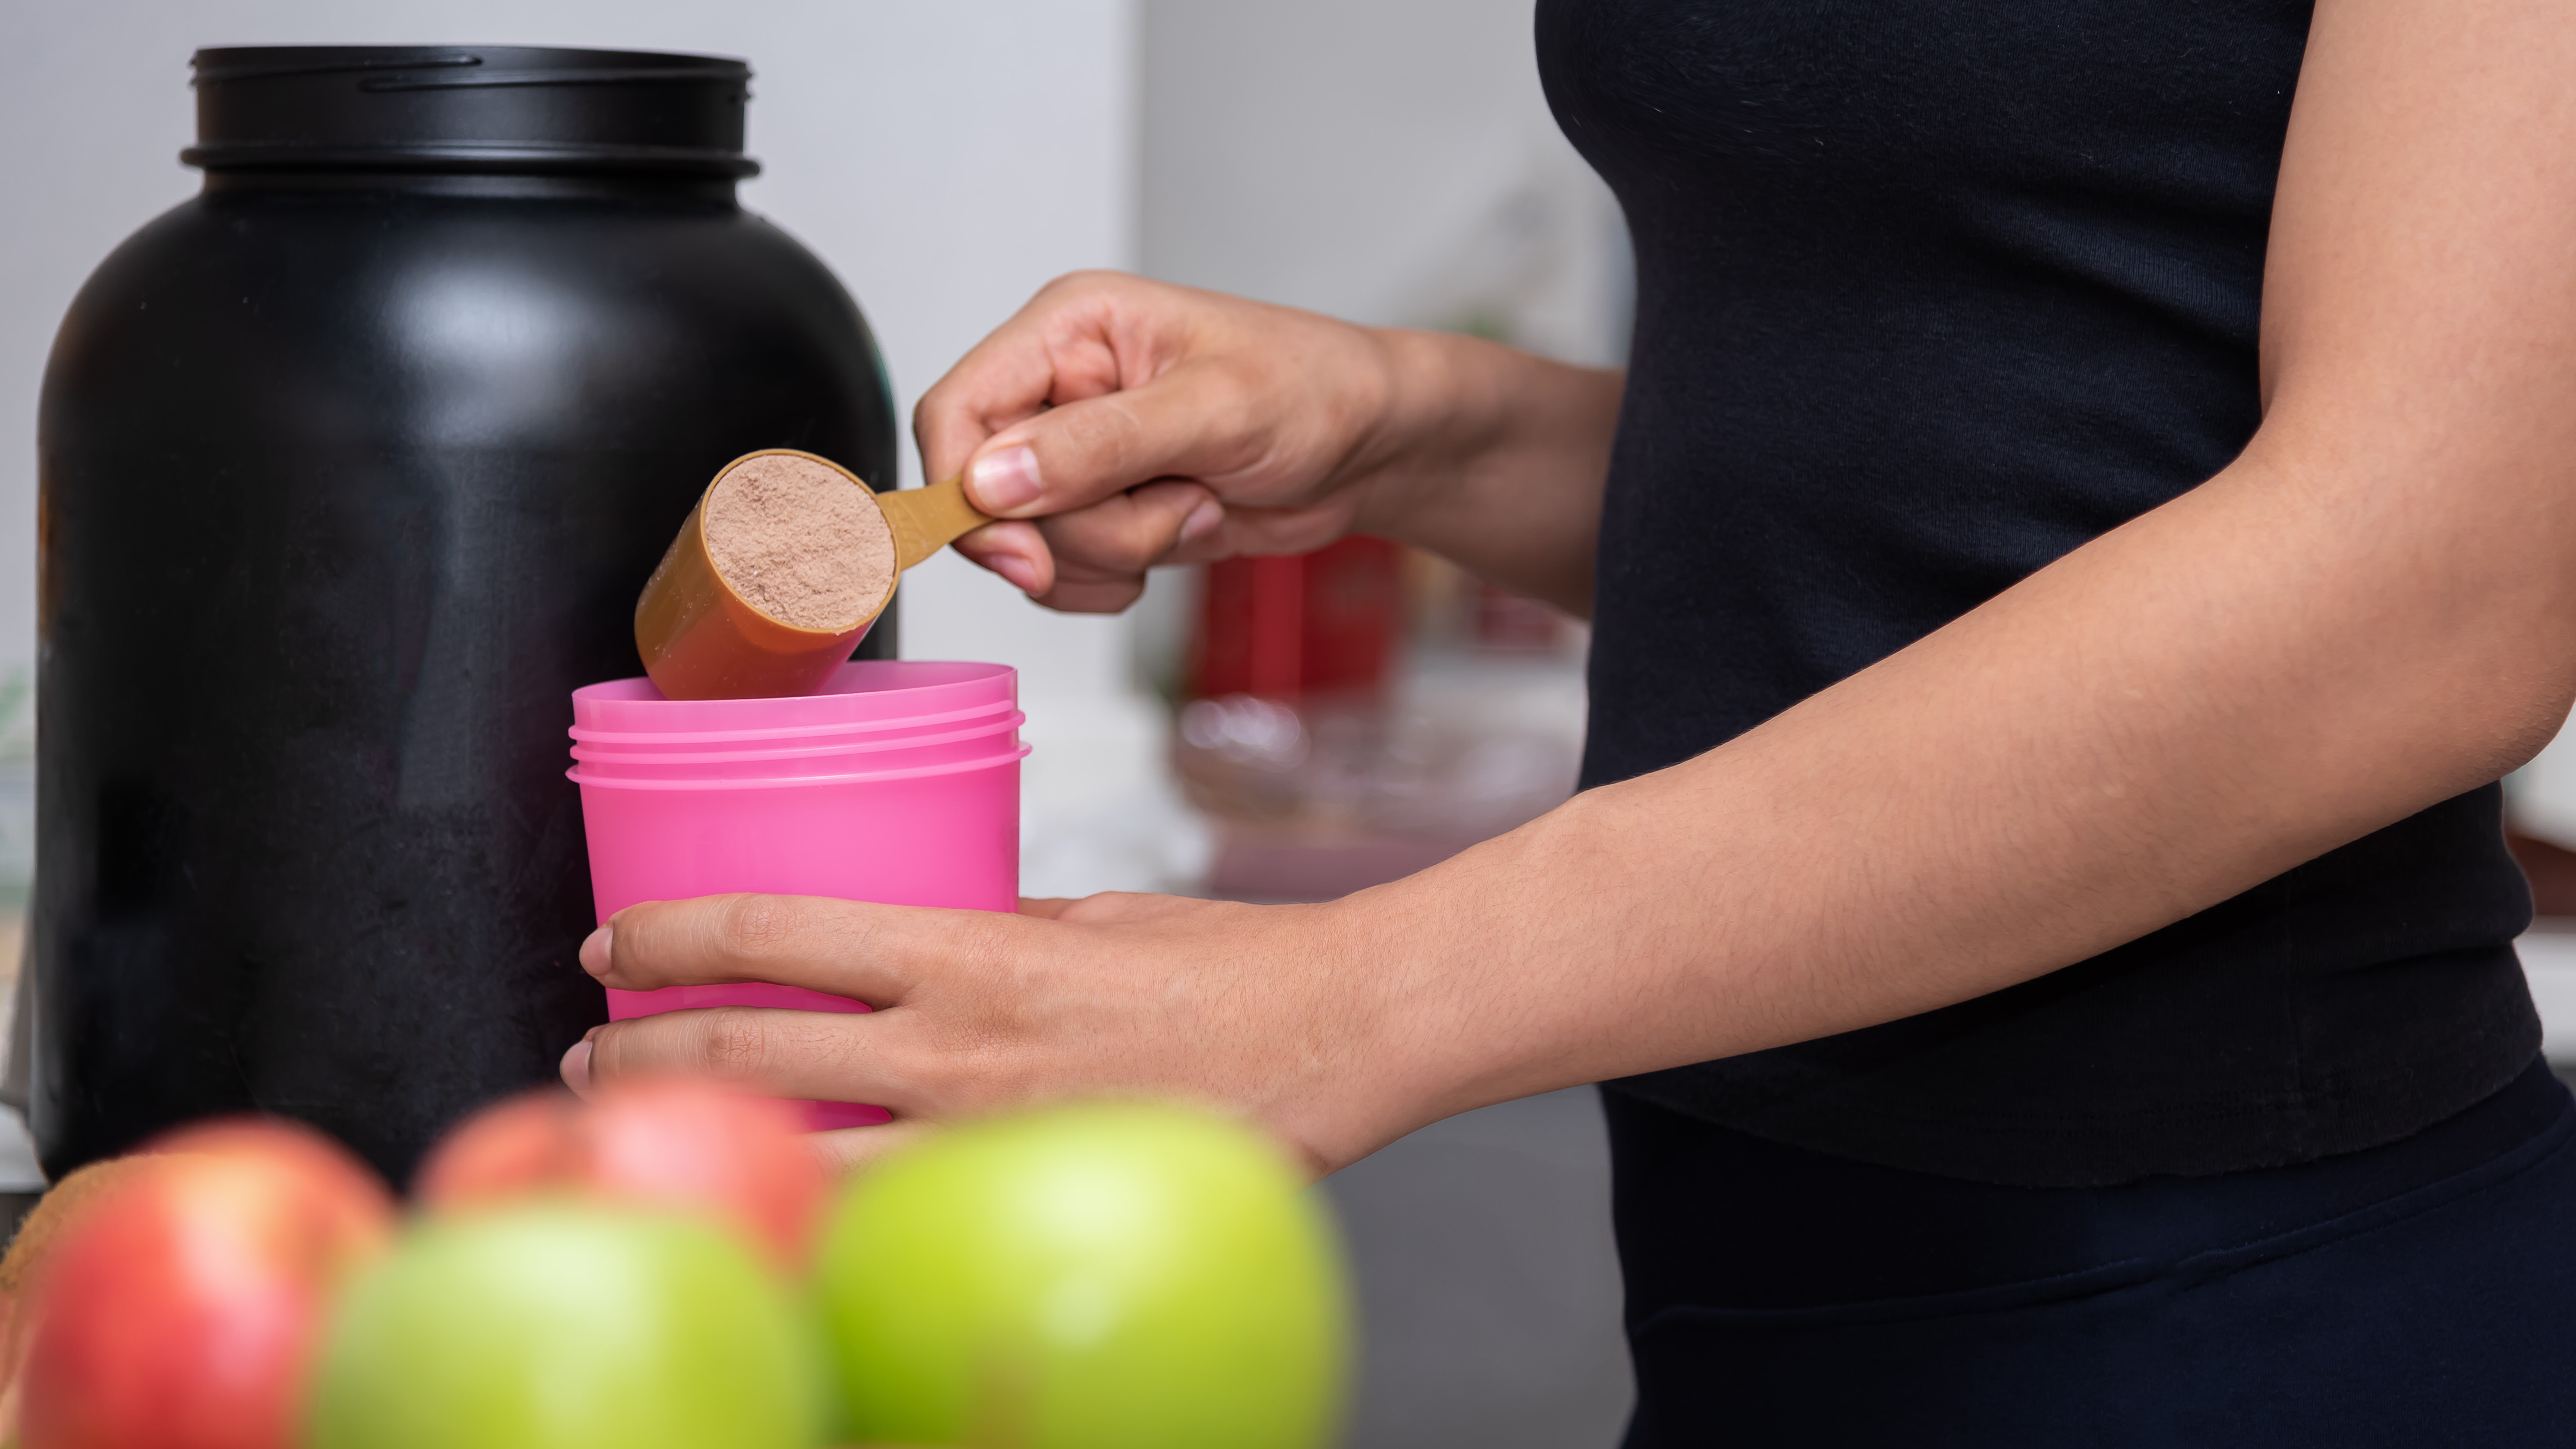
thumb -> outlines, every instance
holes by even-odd
[[[1223,499],[1227,482],[1251,470],[1269,449],[1270,433],[1249,401],[1253,391],[1226,363],[1203,361],[1182,364],[1135,388],[1064,403],[1001,429],[977,447],[964,468],[966,491],[978,508],[998,518],[1033,518],[1076,510],[1159,478],[1181,478],[1202,482]]]

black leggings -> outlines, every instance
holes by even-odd
[[[1607,1090],[1617,1220],[1639,1397],[1628,1449],[1718,1446],[1905,1446],[2191,1446],[2195,1449],[2576,1444],[2576,1100],[2538,1063],[2497,1096],[2399,1143],[2319,1162],[2201,1179],[2162,1178],[2106,1189],[2015,1189],[1863,1164],[1762,1141]]]

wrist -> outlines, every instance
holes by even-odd
[[[1591,602],[1594,543],[1624,379],[1618,371],[1572,367],[1482,339],[1444,334],[1382,330],[1370,334],[1382,376],[1374,436],[1351,456],[1365,463],[1350,486],[1349,529],[1391,538],[1449,559],[1489,581],[1586,617]]]
[[[1467,927],[1439,869],[1308,908],[1304,946],[1308,959],[1329,962],[1331,1020],[1335,1022],[1336,1132],[1365,1142],[1364,1152],[1459,1112],[1497,1099],[1478,1095],[1508,1045],[1494,1038],[1483,1015],[1496,964],[1464,961],[1454,946]]]
[[[1319,989],[1303,1003],[1321,1029],[1312,1041],[1299,1101],[1279,1103],[1282,1117],[1334,1167],[1357,1159],[1451,1112],[1440,1081],[1447,1058],[1442,1038],[1455,1027],[1454,1013],[1441,998],[1449,986],[1405,911],[1386,909],[1385,895],[1402,890],[1400,882],[1333,901],[1273,909],[1291,929],[1284,944],[1292,975],[1302,976]]]
[[[1477,382],[1478,366],[1468,351],[1492,346],[1472,339],[1404,329],[1365,328],[1373,361],[1370,392],[1375,402],[1345,470],[1354,505],[1352,529],[1417,544],[1421,518],[1440,509],[1442,500],[1472,470],[1475,458],[1495,443],[1490,420],[1480,415],[1492,389]]]

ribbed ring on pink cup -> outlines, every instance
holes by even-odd
[[[576,742],[595,751],[618,752],[779,747],[830,742],[901,738],[970,726],[1017,713],[1010,701],[1001,700],[962,709],[905,718],[794,726],[777,729],[645,733],[592,730],[575,725],[567,732]]]
[[[1021,752],[1015,730],[1023,718],[1017,711],[969,726],[895,738],[866,739],[772,749],[741,749],[616,753],[576,744],[571,753],[577,762],[574,779],[727,779],[746,780],[832,776],[976,760]]]

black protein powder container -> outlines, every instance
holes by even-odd
[[[861,313],[816,257],[738,204],[749,69],[734,59],[672,54],[460,46],[211,49],[195,56],[203,191],[126,240],[86,283],[61,327],[41,400],[39,854],[29,953],[30,1121],[51,1176],[204,1114],[261,1110],[320,1124],[400,1181],[439,1132],[481,1102],[553,1076],[558,1058],[606,1010],[573,955],[593,922],[578,796],[565,774],[570,690],[639,671],[630,630],[636,594],[708,479],[738,454],[778,446],[817,452],[891,487],[897,434],[882,364]],[[859,652],[891,655],[891,614]]]

